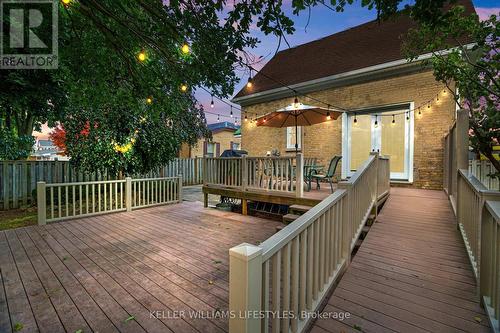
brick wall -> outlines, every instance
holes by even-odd
[[[365,108],[390,104],[414,102],[417,106],[432,98],[443,89],[443,85],[435,80],[431,71],[426,71],[369,82],[315,92],[310,95],[321,100],[346,109]],[[415,115],[414,148],[414,180],[411,186],[421,188],[442,189],[443,149],[443,138],[455,118],[455,104],[450,93],[440,97],[440,101],[434,104],[430,110],[424,107],[422,117]],[[340,117],[338,120],[303,128],[303,151],[305,157],[319,157],[322,164],[326,164],[336,154],[341,154],[342,136],[342,122]],[[266,152],[278,148],[283,155],[294,155],[293,151],[286,152],[286,128],[278,128],[258,127],[249,121],[242,124],[242,146],[248,151],[250,156],[264,156]],[[244,107],[243,110],[253,114],[262,115],[290,104],[294,98],[287,98]],[[300,102],[307,104],[317,105],[318,103],[301,97]]]

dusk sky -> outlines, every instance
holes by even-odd
[[[307,11],[303,11],[299,16],[294,16],[291,12],[291,1],[284,1],[284,7],[288,14],[294,19],[296,31],[293,35],[288,36],[287,39],[292,47],[314,40],[318,39],[366,22],[376,18],[376,13],[360,6],[359,0],[351,6],[346,6],[346,11],[342,13],[336,13],[323,6],[317,6],[312,10],[309,25],[306,27],[308,16]],[[275,54],[278,42],[276,37],[272,36],[266,36],[256,29],[253,36],[260,38],[261,44],[256,48],[249,51],[257,57],[262,56],[266,59],[256,67],[258,69]],[[210,95],[202,91],[198,91],[196,95],[199,101],[203,104],[206,111],[221,114],[220,121],[235,121],[229,117],[230,111],[230,107],[215,99],[215,107],[210,109]],[[500,0],[473,0],[478,15],[482,18],[486,18],[493,14],[498,14],[500,11]],[[247,81],[248,74],[244,74],[240,83],[235,90],[236,94]],[[206,113],[207,123],[212,123],[217,122],[217,115],[213,115]],[[288,48],[286,44],[282,42],[280,50]],[[234,111],[234,115],[239,118],[239,112]]]

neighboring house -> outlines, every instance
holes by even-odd
[[[299,102],[325,107],[316,101],[300,95],[304,94],[347,110],[341,118],[316,125],[299,128],[299,148],[306,157],[317,157],[325,166],[334,155],[342,155],[342,177],[349,177],[368,156],[371,151],[390,156],[391,176],[393,182],[421,188],[441,189],[443,182],[443,138],[455,120],[457,106],[450,93],[446,93],[443,84],[436,81],[431,68],[422,66],[422,61],[430,55],[422,55],[414,63],[408,63],[401,54],[401,37],[416,24],[406,16],[402,15],[395,19],[383,22],[373,21],[302,45],[278,52],[253,79],[252,88],[244,87],[233,99],[249,117],[259,116],[291,104],[294,100],[294,92],[277,82],[284,82],[299,93]],[[242,123],[242,144],[250,156],[265,156],[268,151],[278,149],[282,156],[295,154],[295,128],[279,128],[259,127],[252,121]],[[462,1],[468,13],[474,11],[471,1]],[[421,115],[417,111],[404,113],[423,105]],[[395,116],[393,121],[392,113],[402,113]]]
[[[64,156],[62,151],[56,146],[53,143],[50,139],[37,139],[33,147],[33,152],[30,157],[30,159],[39,160],[48,160],[52,161],[57,160],[69,160],[68,156]]]
[[[231,149],[235,149],[237,150],[241,148],[241,134],[235,134],[241,127],[230,122],[221,122],[213,124],[209,124],[208,127],[212,134],[212,139],[208,139],[204,138],[200,139],[196,145],[192,147],[184,144],[181,149],[179,156],[184,158],[191,157],[191,158],[208,156],[211,157],[218,157],[224,150]]]

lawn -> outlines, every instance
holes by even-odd
[[[0,230],[4,230],[33,225],[37,224],[37,212],[36,207],[31,207],[25,208],[4,211],[0,211]]]

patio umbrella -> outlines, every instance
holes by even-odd
[[[339,111],[300,103],[298,103],[297,98],[294,103],[284,108],[271,112],[256,119],[257,126],[266,126],[279,128],[295,126],[295,134],[296,138],[295,143],[295,149],[298,153],[298,135],[297,126],[308,126],[332,120],[335,120],[343,113]]]

